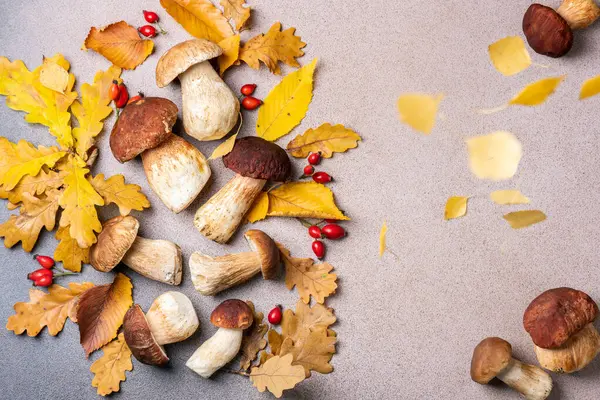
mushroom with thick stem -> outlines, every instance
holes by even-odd
[[[600,335],[593,324],[598,312],[598,306],[586,293],[570,288],[562,287],[549,290],[536,297],[526,309],[523,319],[524,328],[530,335],[535,346],[534,350],[541,366],[548,370],[559,373],[570,373],[578,371],[587,366],[596,356],[600,351]]]
[[[178,77],[181,83],[183,107],[183,122],[186,133],[201,141],[214,140],[222,138],[233,129],[238,119],[240,106],[237,97],[215,71],[208,60],[218,57],[222,54],[222,49],[216,44],[204,39],[192,39],[176,45],[163,54],[157,63],[156,72],[156,82],[159,87],[164,87]]]
[[[98,236],[97,242],[90,251],[90,263],[97,270],[103,272],[110,271],[121,262],[138,273],[148,278],[172,285],[180,285],[182,276],[182,258],[179,246],[166,240],[152,240],[137,236],[139,225],[138,220],[131,216],[117,216],[105,222],[102,231]]]
[[[195,251],[190,257],[189,266],[194,287],[203,295],[214,295],[233,286],[241,284],[262,271],[263,278],[267,280],[276,278],[280,262],[280,254],[276,244],[268,235],[259,230],[249,230],[244,235],[250,247],[254,251],[216,257],[212,257]]]
[[[249,328],[253,322],[253,314],[252,310],[245,302],[235,299],[231,299],[223,302],[215,308],[211,315],[211,323],[219,328],[215,334],[201,345],[186,362],[186,366],[204,378],[208,378],[215,372],[231,361],[238,353],[241,346],[243,334],[243,330]]]
[[[544,400],[549,396],[553,386],[551,377],[547,373],[537,366],[526,364],[512,357],[512,346],[506,341],[497,337],[488,337],[480,342],[475,348],[473,353],[470,372],[472,380],[483,385],[488,384],[493,378],[497,378],[520,393],[528,400]]]
[[[226,243],[237,229],[246,213],[250,208],[268,180],[279,181],[285,181],[289,176],[291,164],[286,152],[280,147],[259,137],[251,136],[237,140],[231,152],[223,157],[223,161],[226,167],[236,172],[236,176],[232,179],[203,205],[196,212],[194,223],[198,230],[205,236],[219,243]]]

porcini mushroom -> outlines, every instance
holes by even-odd
[[[291,163],[285,151],[277,145],[255,136],[251,136],[237,140],[231,152],[223,157],[223,161],[226,167],[236,172],[236,176],[232,179],[203,205],[196,212],[194,223],[198,230],[205,236],[219,243],[226,243],[237,229],[243,218],[268,180],[279,181],[285,181],[290,173]]]
[[[136,272],[148,278],[172,285],[180,285],[182,276],[182,260],[180,247],[173,243],[165,240],[152,240],[137,236],[139,225],[138,220],[131,216],[117,216],[105,222],[102,231],[98,236],[97,242],[90,251],[90,263],[97,270],[103,272],[111,271],[115,266],[122,262]]]
[[[267,280],[276,278],[280,262],[280,254],[276,244],[268,235],[259,230],[249,230],[244,235],[252,251],[215,257],[209,256],[196,251],[191,255],[189,264],[193,285],[202,295],[214,295],[224,290],[247,281],[252,277],[262,271],[263,278]]]
[[[482,341],[475,347],[472,358],[470,374],[473,381],[483,385],[488,384],[493,378],[497,378],[523,395],[527,400],[542,400],[548,397],[552,389],[552,379],[547,373],[537,366],[526,364],[512,357],[512,346],[506,341],[497,337],[488,337]]]
[[[222,54],[222,49],[216,44],[204,39],[192,39],[176,45],[163,54],[157,63],[156,72],[156,82],[159,87],[164,87],[178,77],[181,83],[183,107],[183,122],[186,133],[202,141],[221,139],[234,127],[238,119],[240,105],[236,96],[214,70],[208,60],[215,58]]]
[[[530,335],[535,345],[535,353],[542,367],[553,372],[570,373],[580,370],[589,364],[600,351],[600,335],[593,324],[598,312],[598,306],[586,293],[570,288],[563,287],[549,290],[536,297],[526,309],[523,319],[524,328]]]
[[[532,4],[525,13],[522,24],[524,33],[531,48],[538,53],[555,58],[561,57],[569,52],[573,44],[573,33],[566,20],[553,9],[549,7],[539,4]]]
[[[253,313],[251,309],[245,302],[235,299],[231,299],[223,302],[215,308],[211,315],[211,323],[219,328],[215,334],[201,345],[186,362],[186,366],[204,378],[208,378],[216,371],[224,366],[234,358],[240,350],[243,334],[243,330],[251,326],[253,322]]]

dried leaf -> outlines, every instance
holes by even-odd
[[[133,303],[132,296],[132,284],[129,278],[121,273],[118,273],[115,278],[112,284],[108,284],[94,287],[86,292],[80,297],[77,315],[80,333],[80,342],[85,351],[87,356],[96,350],[108,343],[117,336],[117,332],[123,321],[124,315]]]
[[[362,139],[358,134],[340,124],[332,126],[331,124],[326,123],[315,129],[309,129],[303,134],[296,137],[288,143],[287,150],[292,156],[300,158],[306,158],[311,152],[314,153],[320,152],[323,158],[331,158],[334,152],[343,152],[357,147],[357,142]]]
[[[37,289],[29,289],[30,298],[30,302],[19,302],[14,305],[15,315],[9,316],[6,328],[18,335],[26,332],[29,337],[37,336],[47,325],[50,336],[56,336],[63,328],[68,316],[73,322],[77,322],[76,313],[77,300],[81,294],[94,286],[92,283],[86,282],[82,283],[69,283],[68,289],[55,284],[48,288],[48,293]]]
[[[499,40],[488,47],[489,55],[494,66],[499,72],[506,76],[511,76],[523,71],[531,65],[531,59],[524,42],[519,36],[510,36]]]
[[[161,0],[160,3],[167,12],[193,36],[197,38],[203,38],[211,41],[217,43],[230,36],[235,35],[226,17],[208,0]]]
[[[386,237],[388,229],[387,224],[385,220],[381,228],[379,239],[379,254],[380,258],[382,257],[386,250]]]
[[[518,190],[498,190],[491,193],[490,196],[491,200],[497,204],[502,205],[528,204],[531,201]]]
[[[503,217],[510,225],[513,229],[519,229],[524,228],[529,226],[543,221],[546,219],[546,215],[542,211],[536,210],[523,210],[509,213],[503,216]]]
[[[69,74],[67,70],[62,66],[55,62],[49,61],[49,59],[45,59],[42,65],[39,78],[40,82],[43,86],[47,88],[64,94],[65,89],[66,90],[69,80]]]
[[[235,26],[235,30],[241,31],[249,18],[251,10],[250,7],[243,7],[248,4],[246,4],[245,0],[220,0],[220,3],[224,10],[224,17],[233,21]]]
[[[0,186],[0,198],[8,199],[12,204],[17,204],[23,201],[23,197],[26,192],[34,196],[38,196],[46,192],[47,190],[60,188],[63,184],[65,174],[63,170],[58,172],[50,170],[47,172],[41,169],[39,174],[35,176],[28,175],[23,177],[17,185],[12,189],[9,192]]]
[[[63,263],[63,268],[73,272],[80,272],[82,264],[89,262],[89,256],[90,248],[80,248],[77,243],[78,242],[69,235],[69,226],[66,227],[59,227],[55,236],[59,242],[55,250],[54,255],[55,261]]]
[[[258,352],[266,347],[267,342],[264,338],[265,334],[267,333],[268,327],[263,321],[264,316],[262,312],[256,312],[254,305],[251,301],[246,301],[252,310],[254,317],[254,321],[252,326],[244,331],[240,352],[241,356],[240,361],[240,369],[245,371],[249,369],[253,361],[257,358]]]
[[[292,365],[293,357],[291,353],[282,357],[278,356],[272,357],[259,367],[253,367],[250,375],[250,379],[259,392],[263,392],[268,389],[276,398],[280,398],[284,390],[293,388],[297,384],[305,379],[305,374],[302,366]]]
[[[268,192],[269,202],[268,216],[315,218],[324,218],[340,220],[350,220],[338,208],[335,203],[332,191],[324,185],[314,182],[290,182],[282,185]]]
[[[439,106],[444,97],[443,94],[434,95],[420,94],[405,94],[400,96],[397,104],[400,115],[400,120],[417,131],[426,135],[430,134],[435,124]]]
[[[253,223],[266,218],[268,212],[269,206],[269,196],[267,192],[262,192],[255,200],[251,208],[248,212],[245,217],[248,222]]]
[[[120,333],[116,339],[102,348],[103,355],[91,365],[90,370],[94,375],[92,382],[92,387],[97,387],[97,394],[103,396],[107,396],[120,390],[120,383],[126,380],[125,372],[134,370],[131,359],[132,354],[124,338],[124,334]]]
[[[240,34],[231,36],[222,40],[222,41],[217,44],[222,48],[223,52],[218,59],[219,71],[222,76],[226,70],[236,63],[239,57],[240,43]]]
[[[566,76],[562,76],[543,79],[528,85],[516,96],[508,103],[511,105],[535,106],[543,103],[551,95],[552,95],[560,83],[564,80]]]
[[[503,180],[512,178],[517,171],[522,155],[522,146],[518,139],[511,133],[503,131],[499,131],[484,136],[474,137],[467,140],[471,171],[480,179]]]
[[[230,153],[235,145],[235,141],[237,137],[237,133],[236,133],[222,143],[214,150],[209,158],[209,160],[220,158]]]
[[[335,352],[335,344],[337,340],[335,336],[328,336],[327,330],[323,329],[312,331],[304,328],[306,331],[300,335],[300,338],[295,342],[288,338],[284,340],[281,348],[280,355],[292,354],[294,359],[293,365],[301,365],[304,369],[306,378],[310,377],[312,370],[325,374],[329,373],[333,371],[333,366],[329,363]]]
[[[272,329],[268,331],[268,335],[267,336],[270,349],[272,355],[279,355],[279,354],[283,340],[283,337],[276,330]]]
[[[99,53],[118,67],[131,70],[140,65],[152,52],[155,44],[150,40],[145,40],[141,39],[136,29],[128,24],[124,21],[120,21],[99,29],[92,27],[83,45],[83,50],[91,49]]]
[[[467,211],[467,204],[469,197],[457,196],[453,196],[448,199],[446,203],[444,215],[444,219],[447,220],[453,219],[461,217],[465,215]]]
[[[104,199],[104,205],[114,203],[118,206],[121,215],[128,215],[133,210],[141,211],[145,208],[151,207],[147,197],[141,191],[141,187],[134,184],[126,184],[123,175],[114,175],[107,179],[104,178],[104,174],[100,173],[89,181],[95,190]]]
[[[600,92],[600,75],[589,79],[584,82],[581,88],[579,99],[581,100],[589,98],[598,95]]]
[[[274,141],[290,132],[293,128],[299,124],[306,114],[309,105],[312,99],[313,81],[313,75],[318,59],[314,59],[311,63],[284,77],[278,85],[274,87],[264,100],[264,104],[259,109],[256,128],[258,136],[270,141]]]
[[[282,335],[284,339],[289,338],[295,342],[299,340],[306,334],[306,329],[310,332],[321,330],[327,330],[330,326],[336,322],[336,318],[333,313],[333,309],[317,304],[311,307],[299,300],[296,305],[295,313],[288,308],[284,311],[281,323]]]

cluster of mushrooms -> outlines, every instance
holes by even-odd
[[[520,393],[528,400],[544,400],[549,396],[553,386],[552,379],[545,370],[557,373],[571,373],[581,370],[591,363],[600,351],[600,335],[593,323],[598,314],[598,306],[587,294],[581,291],[565,287],[547,290],[534,299],[526,309],[523,318],[524,329],[529,333],[534,344],[534,350],[541,367],[523,363],[512,357],[512,347],[506,340],[496,337],[489,337],[480,342],[475,348],[472,358],[470,371],[472,380],[481,384],[487,384],[496,377]]]

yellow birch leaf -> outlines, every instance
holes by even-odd
[[[523,90],[512,99],[510,100],[509,105],[535,106],[541,104],[546,101],[547,98],[554,93],[559,84],[567,77],[564,75],[558,77],[546,78],[530,84],[526,86]]]
[[[269,199],[268,212],[267,216],[314,218],[322,218],[342,220],[350,220],[338,208],[335,203],[332,191],[324,185],[314,182],[291,182],[282,185],[268,192]]]
[[[120,390],[120,383],[126,380],[125,371],[133,371],[133,365],[131,360],[132,354],[124,338],[122,331],[117,338],[102,348],[103,355],[99,358],[91,365],[90,370],[94,375],[92,382],[92,387],[97,387],[97,394],[103,396],[107,396]]]
[[[538,210],[523,210],[509,213],[503,216],[503,217],[509,224],[513,229],[519,229],[524,228],[537,223],[544,221],[547,217],[542,211]]]
[[[293,388],[297,384],[305,379],[305,375],[304,368],[299,365],[292,365],[293,359],[293,354],[288,354],[284,356],[274,356],[259,367],[253,367],[250,375],[250,379],[259,392],[263,392],[268,389],[276,398],[280,398],[284,390]]]
[[[219,43],[224,39],[235,34],[227,19],[209,0],[161,0],[160,3],[165,10],[194,37],[206,39],[215,43]]]
[[[581,100],[589,98],[598,95],[600,92],[600,75],[589,79],[584,82],[581,88],[579,99]]]
[[[290,132],[293,128],[299,124],[306,114],[309,105],[312,99],[313,83],[313,75],[318,59],[314,59],[311,63],[285,76],[278,85],[274,87],[264,100],[263,104],[259,109],[256,127],[257,135],[262,138],[269,141],[274,141]]]
[[[218,58],[219,71],[221,75],[237,61],[239,57],[240,43],[240,34],[226,38],[217,44],[222,48],[223,52]]]
[[[312,369],[322,374],[327,374],[333,371],[333,366],[329,364],[335,352],[335,346],[337,339],[335,336],[328,336],[327,330],[321,329],[322,330],[309,331],[302,334],[300,339],[294,342],[290,339],[283,340],[279,355],[293,354],[294,365],[300,365],[304,368],[306,378],[310,377]]]
[[[490,58],[495,68],[501,73],[506,76],[511,76],[523,71],[529,67],[532,62],[528,51],[522,38],[518,36],[510,36],[499,40],[489,46],[488,50]]]
[[[339,124],[332,126],[328,122],[315,129],[309,129],[303,134],[296,137],[288,143],[287,150],[292,156],[300,158],[306,158],[311,152],[314,153],[320,152],[323,158],[331,158],[334,152],[343,152],[357,147],[357,142],[362,139],[357,133]]]
[[[222,143],[214,150],[209,158],[209,160],[220,158],[228,154],[232,151],[238,134],[236,133]]]
[[[411,127],[415,130],[426,135],[430,134],[435,124],[440,102],[444,99],[444,94],[433,95],[421,94],[416,94],[405,94],[400,96],[397,104],[400,115],[400,120]]]
[[[267,192],[262,192],[257,198],[254,202],[251,208],[246,215],[246,220],[251,223],[253,223],[266,218],[269,208],[269,196]]]
[[[84,42],[82,49],[85,50],[91,49],[97,52],[118,67],[131,70],[139,66],[152,53],[154,46],[153,41],[141,39],[136,29],[128,24],[124,21],[120,21],[109,25],[100,29],[92,27]]]
[[[380,258],[382,257],[385,252],[386,248],[386,237],[388,229],[387,224],[385,220],[381,228],[379,240],[379,254]]]
[[[446,203],[444,215],[444,219],[447,220],[453,219],[461,217],[465,215],[467,211],[467,204],[469,197],[457,196],[453,196],[448,199]]]
[[[114,203],[118,206],[121,215],[128,215],[133,210],[141,211],[145,208],[151,207],[147,197],[141,191],[141,187],[134,184],[126,184],[123,175],[114,175],[106,180],[102,173],[89,180],[94,189],[104,199],[104,205]]]
[[[55,235],[56,239],[60,241],[55,249],[54,256],[55,261],[63,263],[63,268],[73,272],[80,272],[82,264],[89,263],[89,256],[90,248],[80,248],[77,243],[78,242],[69,235],[69,226],[65,227],[59,227]]]
[[[63,67],[55,62],[51,62],[46,59],[43,63],[40,72],[39,80],[42,85],[47,88],[58,92],[63,93],[67,87],[69,79],[69,74],[67,70]]]
[[[522,155],[522,147],[520,142],[511,132],[499,131],[487,135],[471,138],[467,140],[467,144],[471,170],[479,179],[503,180],[512,178],[517,171]]]
[[[220,3],[223,8],[225,18],[230,19],[234,22],[235,27],[239,32],[243,28],[250,16],[251,11],[250,7],[243,7],[248,4],[246,4],[245,0],[220,0]]]
[[[527,204],[531,201],[518,190],[498,190],[491,193],[490,197],[493,202],[500,205],[506,205]]]

